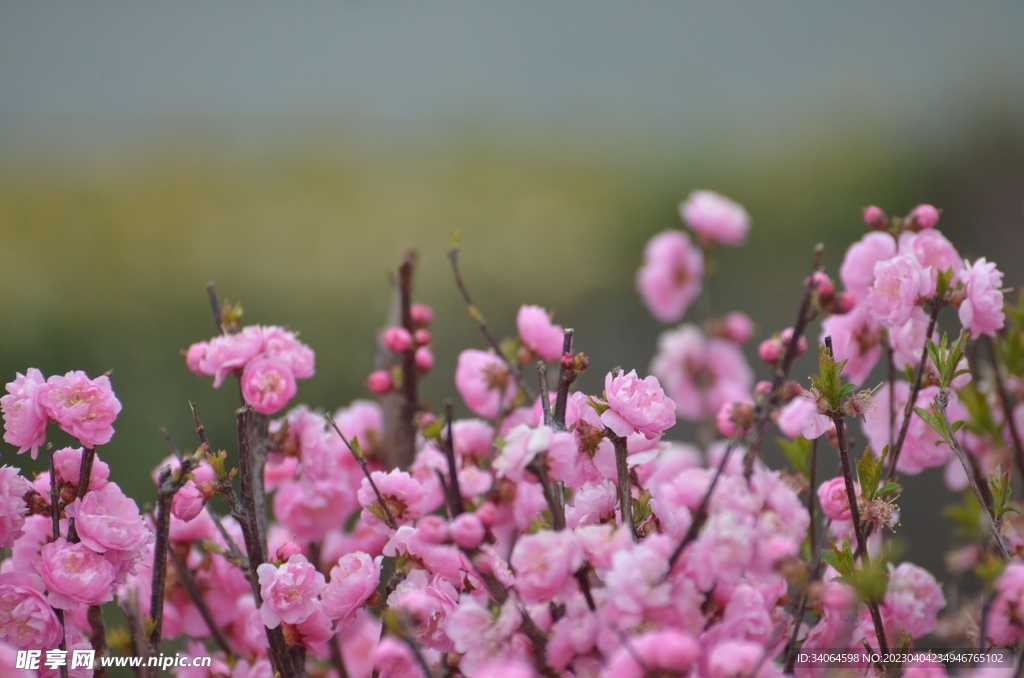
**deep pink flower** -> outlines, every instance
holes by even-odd
[[[40,395],[40,402],[49,417],[58,423],[61,429],[78,439],[84,446],[92,448],[108,442],[114,433],[112,425],[122,407],[111,388],[109,378],[104,375],[92,380],[83,371],[72,371],[63,376],[51,376],[46,383],[48,387]]]
[[[852,515],[845,484],[844,477],[837,477],[821,484],[818,488],[817,493],[823,514],[831,520],[850,520]],[[855,490],[859,493],[859,484],[855,483]]]
[[[625,437],[635,432],[641,433],[648,439],[654,439],[676,424],[675,403],[665,395],[657,378],[652,375],[642,380],[637,377],[636,371],[632,370],[627,374],[614,376],[610,373],[606,375],[605,386],[605,395],[609,408],[601,414],[601,421],[618,436]]]
[[[0,573],[0,639],[22,649],[54,649],[60,641],[62,630],[61,626],[49,604],[42,594],[42,582],[37,576],[21,573]]]
[[[263,603],[260,609],[260,614],[265,626],[272,629],[277,627],[282,621],[291,624],[298,624],[313,614],[318,606],[316,598],[325,588],[325,578],[303,555],[293,555],[286,564],[276,567],[269,563],[262,563],[257,570]]]
[[[82,543],[98,553],[104,553],[111,550],[133,554],[139,553],[152,539],[152,534],[142,517],[135,501],[124,495],[116,483],[106,483],[102,489],[88,492],[83,499],[76,499],[68,508],[69,516],[74,517],[76,522],[76,528]]]
[[[694,190],[685,202],[681,203],[679,209],[682,219],[701,237],[708,240],[734,246],[743,244],[751,225],[751,217],[741,205],[726,197],[709,190]]]
[[[81,473],[81,465],[84,449],[67,447],[56,451],[53,455],[54,465],[56,471],[58,484],[72,487],[77,490]],[[110,472],[109,465],[102,461],[97,455],[93,459],[88,486],[88,490],[98,490],[107,484]]]
[[[453,520],[450,527],[450,531],[451,537],[454,543],[461,548],[468,549],[472,549],[478,547],[483,540],[486,534],[486,528],[480,518],[474,513],[462,513]]]
[[[5,466],[0,468],[0,547],[4,548],[13,546],[14,542],[24,534],[23,528],[25,524],[28,507],[24,497],[31,487],[27,479],[21,476],[16,468]]]
[[[516,573],[515,587],[523,601],[529,604],[550,602],[556,594],[572,580],[574,574],[582,565],[584,557],[583,548],[575,534],[570,531],[560,531],[542,530],[535,533],[522,536],[518,539],[508,562]]]
[[[374,393],[378,395],[383,395],[389,393],[394,387],[394,380],[388,370],[381,369],[371,372],[366,379],[366,386]]]
[[[206,497],[193,480],[188,480],[178,491],[174,496],[171,503],[171,511],[174,516],[185,522],[189,522],[196,518],[203,509],[207,501]]]
[[[552,323],[547,311],[540,306],[530,305],[522,305],[519,310],[517,316],[517,330],[522,343],[530,349],[534,354],[547,361],[554,361],[562,355],[564,332],[562,327]]]
[[[286,367],[296,379],[307,379],[313,377],[315,373],[315,354],[309,347],[298,340],[295,333],[276,326],[261,327],[264,339],[263,351],[266,356],[277,363]]]
[[[410,310],[413,322],[416,327],[427,327],[432,324],[434,317],[434,310],[429,306],[422,303],[413,303]]]
[[[81,604],[88,605],[97,605],[108,602],[113,599],[113,589],[116,571],[109,561],[83,544],[72,544],[61,538],[42,547],[39,572],[49,591],[50,602],[55,607],[62,609],[75,609]]]
[[[31,450],[32,458],[36,458],[39,446],[45,443],[45,434],[48,421],[47,413],[40,401],[40,395],[49,389],[41,372],[35,368],[28,368],[26,376],[19,373],[14,381],[6,385],[7,394],[0,399],[0,407],[2,407],[5,431],[4,440],[10,444],[19,447],[18,454],[23,453],[27,450]]]
[[[678,321],[701,290],[704,273],[703,253],[693,245],[688,235],[679,230],[666,230],[653,237],[645,246],[643,263],[637,274],[637,290],[654,317],[661,322],[670,323]]]
[[[877,263],[874,269],[875,277],[867,297],[867,303],[875,320],[887,327],[894,327],[906,322],[919,301],[930,298],[935,294],[936,286],[934,271],[930,268],[924,268],[913,253],[906,253]]]
[[[996,331],[1002,328],[1005,322],[1005,314],[1003,310],[1003,294],[1001,290],[1003,279],[1003,273],[997,270],[994,263],[987,262],[985,258],[980,258],[972,265],[965,261],[965,268],[959,273],[959,280],[965,284],[965,297],[958,311],[960,320],[964,327],[971,332],[972,338],[977,339],[982,333],[994,338]]]
[[[421,372],[426,373],[433,369],[435,360],[432,352],[428,346],[421,346],[414,352],[414,361],[417,369]]]
[[[295,394],[297,389],[294,376],[286,366],[268,358],[258,358],[251,361],[246,365],[241,378],[242,393],[245,400],[257,412],[264,414],[274,414],[286,407],[288,402]]]
[[[367,553],[357,552],[344,555],[330,571],[330,580],[321,593],[324,613],[331,619],[347,621],[355,618],[355,614],[376,591],[380,581],[382,555],[372,559]]]
[[[480,416],[488,418],[496,417],[501,410],[508,407],[516,395],[518,387],[506,364],[491,351],[483,351],[472,349],[466,349],[460,353],[455,375],[455,384],[462,398],[471,411]]]
[[[896,255],[897,247],[895,239],[887,233],[875,232],[867,234],[859,241],[851,245],[846,252],[840,270],[840,278],[846,290],[852,293],[859,302],[866,301],[875,276],[874,267],[880,261],[887,260]]]
[[[201,366],[209,346],[208,342],[198,342],[191,345],[185,353],[186,359],[186,364],[190,371],[199,376],[204,376],[206,375]]]
[[[247,326],[237,333],[221,335],[210,340],[203,356],[198,365],[199,372],[206,375],[215,376],[214,387],[218,388],[226,377],[232,372],[242,370],[248,362],[262,352],[264,345],[264,334],[261,327],[255,326]]]

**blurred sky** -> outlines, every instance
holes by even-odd
[[[928,129],[951,131],[979,89],[999,90],[1019,112],[1024,95],[1024,2],[692,2],[350,2],[258,3],[243,2],[66,3],[5,2],[0,8],[0,120],[7,143],[62,120],[111,123],[184,117],[238,121],[299,114],[354,115],[367,119],[417,123],[480,116],[499,121],[538,120],[556,116],[607,135],[651,125],[680,131],[697,121],[724,116],[740,128],[773,124],[786,117],[833,113],[853,107],[861,114],[917,120]]]

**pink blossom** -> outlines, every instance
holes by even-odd
[[[383,332],[382,340],[386,347],[392,352],[398,354],[404,353],[412,344],[412,336],[406,328],[402,327],[390,327]]]
[[[384,395],[390,392],[394,387],[394,380],[388,370],[380,369],[370,373],[366,380],[367,387],[374,393],[378,395]]]
[[[562,327],[552,323],[547,311],[540,306],[528,305],[522,305],[518,311],[516,323],[520,339],[534,354],[547,361],[554,361],[562,355],[564,332]]]
[[[931,633],[936,627],[937,614],[947,603],[934,576],[922,568],[906,561],[893,569],[890,564],[889,584],[883,602],[885,612],[893,621],[896,628],[910,634],[915,639]]]
[[[921,359],[921,354],[924,347],[929,320],[928,316],[922,308],[918,307],[913,309],[909,319],[900,325],[888,328],[889,345],[893,352],[894,365],[899,369],[909,365],[915,368]],[[929,339],[937,341],[938,336],[937,328]]]
[[[889,220],[884,210],[877,206],[872,205],[865,208],[863,212],[863,220],[868,227],[876,231],[885,231],[889,230]]]
[[[381,678],[425,678],[424,674],[409,645],[393,636],[385,635],[381,639],[375,650],[374,663],[375,673]]]
[[[434,310],[429,306],[422,303],[414,303],[411,307],[410,311],[414,325],[417,327],[427,327],[432,324],[434,317]]]
[[[959,273],[959,280],[965,284],[965,298],[961,304],[958,313],[962,325],[971,332],[972,338],[976,339],[982,334],[994,337],[996,331],[1002,328],[1005,322],[1005,314],[1003,310],[1003,294],[1001,290],[1003,279],[1003,273],[997,270],[994,263],[987,262],[985,258],[980,258],[972,265],[965,261],[965,268]]]
[[[707,240],[730,245],[742,245],[751,225],[751,218],[742,206],[726,197],[708,190],[695,190],[679,208],[681,217],[698,235]]]
[[[55,607],[63,609],[75,609],[81,604],[88,605],[97,605],[108,602],[113,599],[113,586],[116,572],[110,562],[84,545],[68,543],[63,537],[42,547],[39,572],[49,591],[51,604]]]
[[[456,651],[463,654],[459,668],[465,673],[472,676],[485,667],[494,663],[509,664],[525,658],[520,656],[510,639],[521,623],[521,615],[515,601],[511,597],[503,603],[496,617],[489,609],[470,596],[463,594],[460,598],[458,608],[448,616],[445,631],[451,639]]]
[[[188,480],[178,491],[174,496],[171,503],[171,511],[174,516],[185,522],[189,522],[196,518],[203,509],[206,503],[206,497],[193,480]]]
[[[896,255],[897,247],[895,239],[887,233],[874,232],[867,234],[859,241],[851,245],[845,253],[843,262],[840,268],[840,278],[845,288],[855,296],[858,302],[865,302],[875,277],[874,268],[878,262],[890,259]]]
[[[644,678],[652,674],[659,675],[689,675],[701,654],[701,649],[697,640],[691,635],[676,629],[667,628],[654,631],[649,631],[627,639],[628,645],[624,644],[615,651],[600,674],[600,678]]]
[[[712,333],[716,336],[733,342],[739,344],[743,344],[752,337],[755,329],[754,324],[750,317],[746,314],[742,312],[731,312],[722,319],[713,323],[713,328]]]
[[[887,327],[894,327],[906,322],[919,302],[930,298],[935,294],[936,284],[933,270],[922,266],[918,259],[910,252],[877,263],[874,269],[875,277],[867,297],[867,303],[875,320]]]
[[[823,483],[819,486],[817,493],[823,514],[830,520],[850,520],[852,515],[845,484],[844,477],[837,477]],[[859,485],[855,483],[855,489],[859,495],[860,490]]]
[[[406,472],[395,469],[386,474],[375,470],[371,475],[389,510],[390,514],[399,525],[411,523],[425,514],[430,510],[427,494],[423,487]],[[357,494],[358,501],[363,508],[362,519],[368,524],[375,527],[383,524],[386,515],[367,479],[363,478]]]
[[[655,376],[649,376],[642,380],[637,377],[636,371],[632,369],[627,375],[607,373],[605,383],[605,395],[609,408],[601,414],[601,421],[618,436],[625,437],[635,432],[641,433],[648,439],[654,439],[676,424],[675,403],[666,396]]]
[[[205,376],[206,373],[202,370],[201,365],[208,349],[208,342],[198,342],[191,345],[185,353],[186,357],[186,364],[190,371],[199,376]]]
[[[943,465],[950,459],[951,451],[947,444],[935,445],[941,440],[938,434],[915,413],[912,413],[908,431],[896,468],[902,473],[914,475],[925,469]],[[884,447],[890,443],[889,419],[887,414],[867,417],[861,425],[873,452],[878,456]],[[896,398],[895,403],[896,412],[895,429],[891,439],[896,438],[902,425],[903,414],[911,386],[905,381],[897,381],[895,387]],[[965,407],[952,391],[949,397],[948,410],[950,421],[966,420],[968,415]],[[929,386],[920,390],[915,406],[931,411],[933,398],[938,394],[938,386]],[[890,384],[886,384],[875,392],[878,413],[889,413]],[[963,436],[963,432],[958,432],[958,437]]]
[[[670,323],[678,321],[685,313],[689,306],[701,291],[704,272],[703,254],[692,243],[688,235],[679,230],[666,230],[650,239],[645,247],[643,264],[638,271],[636,284],[638,292],[654,317],[661,322]]]
[[[937,224],[940,214],[940,210],[929,204],[920,204],[915,207],[906,218],[906,227],[913,229],[933,229]]]
[[[37,576],[21,573],[0,573],[0,639],[22,649],[54,649],[60,641],[62,631],[61,626],[49,604],[42,594],[42,583]]]
[[[344,555],[330,571],[330,581],[323,590],[321,595],[324,613],[331,619],[349,620],[354,619],[356,611],[375,593],[380,583],[382,557],[372,558],[366,553],[356,552]]]
[[[58,484],[73,488],[77,491],[81,473],[81,466],[84,449],[67,447],[56,451],[53,455]],[[101,489],[107,484],[110,472],[110,466],[95,456],[92,463],[88,487],[89,491]]]
[[[293,555],[286,564],[276,567],[269,563],[263,563],[257,569],[263,604],[260,608],[260,614],[265,626],[272,629],[277,627],[282,621],[291,624],[300,623],[312,615],[318,606],[316,598],[325,587],[325,580],[323,575],[301,555]]]
[[[880,337],[880,328],[871,315],[866,304],[858,303],[851,312],[841,315],[831,315],[822,322],[822,342],[827,335],[832,337],[833,356],[838,361],[847,361],[841,373],[853,384],[863,384],[881,356],[882,348]]]
[[[753,403],[747,402],[735,401],[723,405],[716,416],[717,428],[722,435],[729,437],[737,437],[745,435],[752,429],[754,421]]]
[[[242,393],[245,400],[257,412],[264,414],[274,414],[284,408],[297,391],[294,376],[287,367],[269,358],[258,358],[246,363],[241,380]]]
[[[724,403],[735,401],[750,401],[754,375],[739,347],[733,342],[715,338],[707,339],[695,325],[683,325],[676,329],[663,332],[658,341],[658,352],[652,362],[650,371],[657,377],[668,395],[675,403],[678,416],[690,421],[700,421],[716,415]]]
[[[13,546],[15,541],[24,535],[23,528],[25,524],[28,507],[24,497],[30,489],[30,483],[18,473],[18,469],[12,467],[4,466],[0,468],[0,547],[4,548]]]
[[[232,372],[242,370],[247,363],[264,350],[264,334],[261,328],[257,326],[247,326],[240,333],[220,335],[214,338],[209,342],[205,353],[198,366],[199,372],[206,375],[215,376],[214,388],[219,388],[225,378]]]
[[[834,425],[828,417],[819,413],[816,402],[808,397],[801,395],[793,399],[777,411],[776,423],[782,433],[791,439],[800,436],[809,439],[815,439],[833,429]]]
[[[986,630],[986,637],[994,646],[1009,646],[1024,637],[1024,564],[1017,562],[1010,562],[995,582],[995,596],[990,608]],[[1,584],[6,575],[0,575]]]
[[[532,427],[525,425],[518,425],[505,435],[505,444],[491,465],[497,477],[505,477],[517,482],[521,481],[530,462],[539,454],[549,451],[556,460],[567,454],[574,455],[576,451],[575,439],[568,432],[556,432],[549,426]]]
[[[717,644],[709,653],[707,662],[708,666],[708,678],[766,678],[770,676],[780,676],[783,675],[773,668],[770,662],[763,659],[766,651],[763,643],[754,642],[747,640],[727,640]]]
[[[481,351],[473,349],[466,349],[460,353],[455,375],[455,385],[464,401],[471,411],[480,416],[488,418],[496,417],[501,410],[506,408],[511,404],[517,393],[518,387],[506,364],[491,351]]]
[[[292,481],[283,482],[274,497],[273,504],[274,514],[279,522],[294,536],[304,541],[317,541],[333,530],[340,528],[351,512],[358,508],[350,489],[330,479],[316,481],[309,484],[309,494],[304,488],[302,484]]]
[[[74,517],[77,531],[82,543],[98,553],[110,551],[126,552],[134,555],[142,550],[152,539],[152,534],[144,521],[134,500],[124,495],[116,483],[107,483],[102,489],[88,492],[84,498],[75,500],[68,508],[69,516]]]
[[[452,426],[452,435],[454,439],[454,446],[456,453],[464,457],[487,457],[490,453],[495,434],[494,428],[485,421],[476,419],[456,420]]]
[[[962,269],[963,261],[952,243],[937,230],[928,230],[918,233],[906,231],[899,236],[898,254],[912,253],[923,267],[931,267],[933,279],[938,272],[951,271],[955,274]]]
[[[10,444],[19,447],[18,454],[23,453],[27,450],[31,450],[32,458],[36,458],[39,446],[45,443],[45,435],[48,418],[46,411],[40,401],[40,396],[49,389],[41,372],[35,368],[29,368],[26,375],[18,373],[16,379],[6,385],[7,394],[0,399],[0,407],[2,407],[5,431],[4,440]]]
[[[72,371],[63,376],[51,376],[47,382],[48,388],[40,392],[39,401],[49,417],[58,423],[61,429],[75,437],[85,446],[91,448],[109,442],[114,432],[112,425],[122,407],[111,389],[109,378],[104,375],[92,380],[83,371]]]
[[[417,369],[421,372],[428,372],[433,369],[435,359],[432,352],[428,346],[421,346],[414,352],[414,362]]]
[[[369,454],[375,449],[379,440],[383,437],[384,425],[383,413],[379,404],[370,400],[358,399],[351,402],[348,407],[338,409],[333,417],[338,428],[350,441],[354,438],[358,440],[363,451]],[[338,445],[343,445],[333,429],[328,434]],[[347,448],[343,448],[346,458],[350,455]]]
[[[452,539],[455,544],[461,548],[466,549],[472,549],[478,547],[483,540],[486,534],[486,528],[480,518],[474,513],[462,513],[453,520],[450,529]]]
[[[266,357],[287,368],[296,379],[307,379],[313,377],[315,373],[315,354],[309,347],[298,340],[296,333],[276,326],[259,327],[263,334],[264,340],[263,351]]]
[[[542,530],[535,533],[522,536],[516,543],[511,555],[509,562],[516,575],[516,589],[525,603],[545,603],[552,600],[566,584],[571,581],[576,571],[582,566],[584,554],[580,543],[573,532]]]

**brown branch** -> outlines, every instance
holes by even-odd
[[[669,565],[665,577],[669,574],[687,546],[696,539],[703,524],[706,519],[712,494],[718,481],[723,474],[731,453],[738,443],[737,439],[733,438],[729,442],[706,492],[696,512],[693,513],[691,524],[683,538],[670,557],[668,563]]]
[[[96,661],[108,654],[106,638],[106,632],[102,609],[99,605],[90,605],[87,611],[87,617],[90,627],[90,642],[95,652],[94,659],[94,678],[106,678],[107,674],[106,666],[100,661]]]
[[[397,522],[393,516],[388,505],[372,477],[363,454],[355,449],[341,431],[335,422],[332,416],[328,414],[326,418],[329,423],[338,434],[346,446],[353,455],[360,466],[365,477],[373,490],[382,509],[385,523],[393,530],[398,530]]]
[[[196,607],[210,631],[214,641],[223,652],[229,657],[235,655],[233,651],[216,622],[191,573],[186,564],[172,547],[167,551],[174,564],[180,578],[191,600]]]
[[[1024,450],[1013,414],[1013,409],[1002,376],[1002,371],[998,354],[994,341],[989,338],[988,342],[997,390],[1011,437],[1015,453],[1014,462],[1023,481],[1024,479]]]
[[[547,367],[545,361],[539,360],[536,363],[538,378],[543,425],[553,427],[553,419],[547,381]]]
[[[449,480],[446,486],[446,493],[450,516],[452,520],[465,511],[459,483],[458,472],[454,447],[455,443],[452,432],[453,416],[453,402],[447,398],[444,402],[447,436],[443,441],[443,445],[449,472]]]
[[[626,438],[617,435],[609,429],[605,429],[605,434],[613,444],[615,452],[620,508],[620,514],[623,526],[627,527],[634,542],[639,541],[632,510],[632,501],[631,488],[627,460],[628,452]]]
[[[206,286],[207,293],[209,298],[214,319],[219,333],[223,335],[225,332],[222,315],[222,310],[216,295],[215,287],[213,282],[209,282]]]
[[[575,366],[571,369],[567,368],[563,358],[567,355],[572,355],[574,332],[573,328],[564,328],[562,358],[560,359],[559,380],[554,413],[554,426],[559,430],[566,430],[565,422],[568,396],[570,387],[577,377]]]
[[[54,462],[54,451],[52,445],[47,444],[47,452],[49,465],[51,492],[51,499],[50,510],[52,531],[54,542],[60,538],[59,523],[59,517],[62,510],[57,489],[56,470]],[[58,647],[61,651],[66,653],[67,648],[66,641],[66,632],[64,614],[63,609],[53,608],[61,628],[61,639]],[[68,678],[68,669],[66,663],[60,666],[61,678]]]

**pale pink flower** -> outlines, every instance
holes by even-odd
[[[751,225],[751,218],[742,206],[726,197],[709,190],[694,190],[679,208],[681,217],[700,237],[713,242],[718,242],[729,245],[742,245]]]
[[[36,458],[39,446],[45,443],[45,435],[48,418],[46,411],[40,401],[40,395],[50,389],[39,369],[29,368],[26,375],[18,373],[16,379],[6,385],[7,394],[0,399],[0,407],[2,407],[5,431],[4,440],[10,444],[19,447],[18,454],[23,453],[27,450],[31,450],[32,458]]]
[[[739,437],[747,434],[753,428],[753,404],[749,402],[733,401],[722,406],[716,417],[717,428],[721,434],[727,437]]]
[[[28,506],[24,498],[25,494],[30,490],[30,483],[18,473],[18,469],[12,467],[4,466],[0,468],[0,547],[4,548],[13,546],[14,542],[24,534],[23,528],[25,524]]]
[[[886,327],[894,327],[906,322],[911,316],[913,310],[921,302],[935,295],[936,283],[933,269],[924,267],[912,253],[907,253],[876,263],[874,271],[875,275],[873,284],[868,293],[867,304],[875,320]]]
[[[300,623],[313,614],[318,606],[316,598],[325,588],[325,577],[302,555],[293,555],[286,564],[276,567],[269,563],[263,563],[257,569],[263,604],[260,608],[260,614],[265,626],[272,629],[277,627],[282,621],[291,624]]]
[[[637,377],[636,371],[632,370],[627,374],[607,374],[605,382],[605,397],[609,408],[601,414],[601,421],[618,436],[625,437],[635,432],[641,433],[648,439],[654,439],[676,424],[675,403],[666,396],[656,376],[649,376],[642,380]]]
[[[412,650],[409,645],[393,636],[386,635],[381,638],[379,643],[376,647],[373,666],[379,678],[426,678]]]
[[[947,444],[935,445],[941,440],[938,433],[915,413],[912,413],[908,431],[896,468],[899,472],[914,475],[925,469],[943,465],[950,459],[951,451]],[[889,419],[890,385],[886,384],[875,392],[878,413],[886,413],[864,419],[862,426],[873,452],[877,455],[890,442]],[[897,381],[895,386],[896,400],[895,432],[891,436],[894,441],[902,425],[903,413],[910,391],[910,385],[905,381]],[[968,415],[966,408],[959,400],[951,391],[947,407],[950,421],[966,420]],[[920,390],[915,406],[930,412],[933,400],[938,393],[938,386],[929,386]],[[961,431],[956,434],[961,439],[965,433]]]
[[[186,359],[186,364],[190,371],[199,376],[207,376],[201,367],[202,363],[208,349],[208,342],[198,342],[191,345],[185,353]]]
[[[515,398],[518,388],[516,382],[507,365],[491,351],[481,351],[473,349],[466,349],[460,353],[455,375],[455,386],[469,409],[479,416],[489,418],[496,417],[501,410],[507,408]]]
[[[1005,322],[1005,314],[1003,310],[1003,294],[1001,290],[1003,279],[1003,273],[997,270],[994,263],[987,262],[985,258],[980,258],[972,266],[965,260],[965,268],[959,273],[959,280],[965,284],[965,298],[961,304],[958,313],[962,325],[971,332],[972,338],[976,339],[982,334],[994,337],[996,331],[1002,328]]]
[[[286,366],[268,358],[256,358],[246,364],[241,379],[242,394],[245,400],[257,412],[264,414],[274,414],[287,406],[288,401],[295,395],[297,389],[294,376]]]
[[[747,640],[726,640],[715,645],[708,655],[707,663],[708,667],[708,678],[766,678],[770,676],[781,676],[782,674],[773,668],[771,661],[764,661],[765,649],[764,644]]]
[[[49,417],[58,423],[61,429],[78,439],[84,446],[92,448],[108,442],[114,433],[112,425],[122,407],[111,389],[109,378],[104,375],[92,380],[83,371],[72,371],[63,376],[51,376],[47,382],[48,388],[40,392],[39,401]]]
[[[753,336],[755,328],[753,321],[746,313],[740,312],[731,312],[718,322],[718,331],[713,333],[717,336],[734,342],[738,344],[744,344]]]
[[[518,425],[506,434],[504,445],[492,463],[492,469],[497,477],[506,477],[516,482],[521,481],[530,462],[539,454],[554,449],[553,457],[560,458],[563,454],[562,450],[574,455],[576,451],[575,439],[569,432],[556,432],[549,426],[532,427],[525,425]]]
[[[196,518],[203,509],[206,503],[206,497],[193,480],[188,480],[178,491],[172,499],[171,506],[171,511],[174,516],[185,522],[189,522]]]
[[[307,379],[313,377],[315,373],[315,354],[308,346],[299,341],[295,333],[276,326],[260,327],[264,337],[263,352],[269,359],[287,368],[296,379]]]
[[[422,486],[406,472],[395,469],[387,473],[375,471],[371,475],[389,510],[391,515],[399,525],[412,523],[430,510],[427,493]],[[384,523],[385,514],[368,480],[364,478],[357,493],[358,501],[363,508],[362,519],[371,526],[378,527]]]
[[[56,451],[53,455],[54,465],[57,477],[58,485],[66,485],[77,490],[81,473],[81,465],[84,449],[67,447]],[[91,469],[88,487],[89,491],[101,489],[107,484],[110,471],[109,465],[102,461],[98,456],[94,457]]]
[[[873,232],[867,234],[859,241],[851,245],[845,253],[843,262],[840,268],[840,278],[845,288],[854,295],[858,302],[866,301],[875,276],[874,267],[880,261],[891,259],[897,252],[897,245],[895,239],[887,233]]]
[[[853,384],[863,384],[881,356],[882,344],[880,337],[880,328],[871,315],[865,303],[857,303],[850,313],[839,315],[831,315],[823,321],[821,335],[822,343],[827,335],[832,337],[833,356],[838,361],[846,361],[841,373]]]
[[[933,574],[907,561],[894,568],[890,565],[889,581],[883,604],[886,616],[892,620],[896,629],[904,631],[916,639],[931,633],[936,627],[937,613],[947,604],[941,589]]]
[[[274,515],[290,534],[304,541],[317,541],[322,539],[330,532],[341,527],[351,512],[358,508],[350,489],[330,479],[315,481],[306,485],[311,491],[307,493],[302,484],[292,481],[283,482],[274,497],[273,504]]]
[[[654,631],[649,631],[627,639],[628,645],[623,645],[616,650],[600,674],[600,678],[644,678],[652,673],[656,675],[689,675],[701,655],[701,646],[691,634],[675,629],[667,628]]]
[[[1011,562],[995,582],[995,597],[989,610],[986,629],[986,639],[994,645],[1001,646],[1009,646],[1024,638],[1024,565],[1019,562]],[[2,580],[4,575],[0,575],[0,584]]]
[[[654,317],[661,322],[670,323],[678,321],[701,291],[704,274],[704,261],[702,251],[693,245],[688,235],[681,231],[672,229],[661,232],[649,240],[644,249],[644,261],[637,273],[637,290]]]
[[[474,513],[462,513],[452,521],[450,529],[452,540],[459,548],[470,549],[478,547],[483,540],[486,534],[486,528],[478,516]]]
[[[542,530],[535,533],[523,536],[517,541],[508,562],[516,573],[516,589],[525,603],[546,603],[552,600],[572,579],[576,571],[582,566],[584,554],[581,544],[574,533],[567,531]]]
[[[494,428],[485,421],[477,419],[456,420],[452,426],[452,435],[454,439],[454,448],[457,454],[467,457],[481,457],[486,458],[490,454],[495,434]]]
[[[264,345],[264,334],[261,327],[255,326],[247,326],[237,333],[217,336],[209,341],[205,353],[198,365],[198,371],[203,374],[214,376],[214,387],[218,388],[226,377],[233,372],[242,370],[247,363],[263,351]]]
[[[358,399],[351,402],[348,407],[338,409],[333,416],[335,423],[348,440],[357,439],[363,451],[368,453],[375,449],[379,440],[383,437],[384,425],[383,413],[379,404],[372,400]],[[328,435],[340,445],[344,446],[332,428]],[[342,447],[346,459],[351,454],[346,448]]]
[[[113,600],[113,589],[116,571],[109,561],[83,544],[72,544],[61,538],[42,547],[39,572],[49,591],[49,599],[53,606],[62,609],[76,609],[81,603],[88,606],[102,604]]]
[[[830,520],[850,520],[852,515],[845,484],[844,477],[837,477],[823,483],[818,487],[817,494],[823,514]],[[859,483],[855,483],[855,490],[860,497]]]
[[[376,591],[380,581],[382,555],[372,559],[367,553],[357,552],[344,555],[330,571],[330,580],[321,593],[324,613],[331,619],[347,621],[354,620],[356,613]]]
[[[468,675],[474,676],[476,672],[490,664],[498,663],[507,664],[523,658],[509,640],[521,624],[521,614],[515,602],[511,597],[503,603],[497,616],[471,596],[464,594],[460,598],[458,608],[448,616],[445,631],[452,641],[455,651],[463,654],[459,668]]]
[[[940,272],[951,271],[955,274],[962,270],[963,260],[951,242],[947,239],[937,230],[932,229],[917,233],[905,230],[899,237],[898,254],[912,253],[923,267],[931,268],[933,278]]]
[[[0,573],[0,639],[22,649],[54,649],[60,641],[62,628],[51,607],[42,594],[42,582],[37,576],[23,573]]]
[[[562,327],[552,323],[547,311],[540,306],[530,305],[522,305],[518,311],[516,323],[520,339],[534,354],[547,361],[554,361],[562,355],[564,332]]]
[[[88,492],[84,498],[75,500],[67,509],[69,516],[75,518],[77,531],[82,543],[98,553],[104,553],[110,550],[134,554],[139,552],[152,540],[153,536],[141,515],[135,501],[124,495],[116,483],[106,483],[102,489]]]
[[[754,375],[739,347],[733,342],[715,338],[707,339],[695,325],[683,325],[678,328],[664,332],[659,338],[658,351],[652,362],[650,370],[658,379],[675,405],[678,416],[690,421],[700,421],[714,416],[725,403],[733,401],[750,401]]]
[[[809,439],[815,439],[833,429],[834,425],[829,417],[819,413],[817,403],[809,397],[802,395],[796,397],[777,411],[775,421],[781,432],[789,438],[795,438],[799,436]]]

